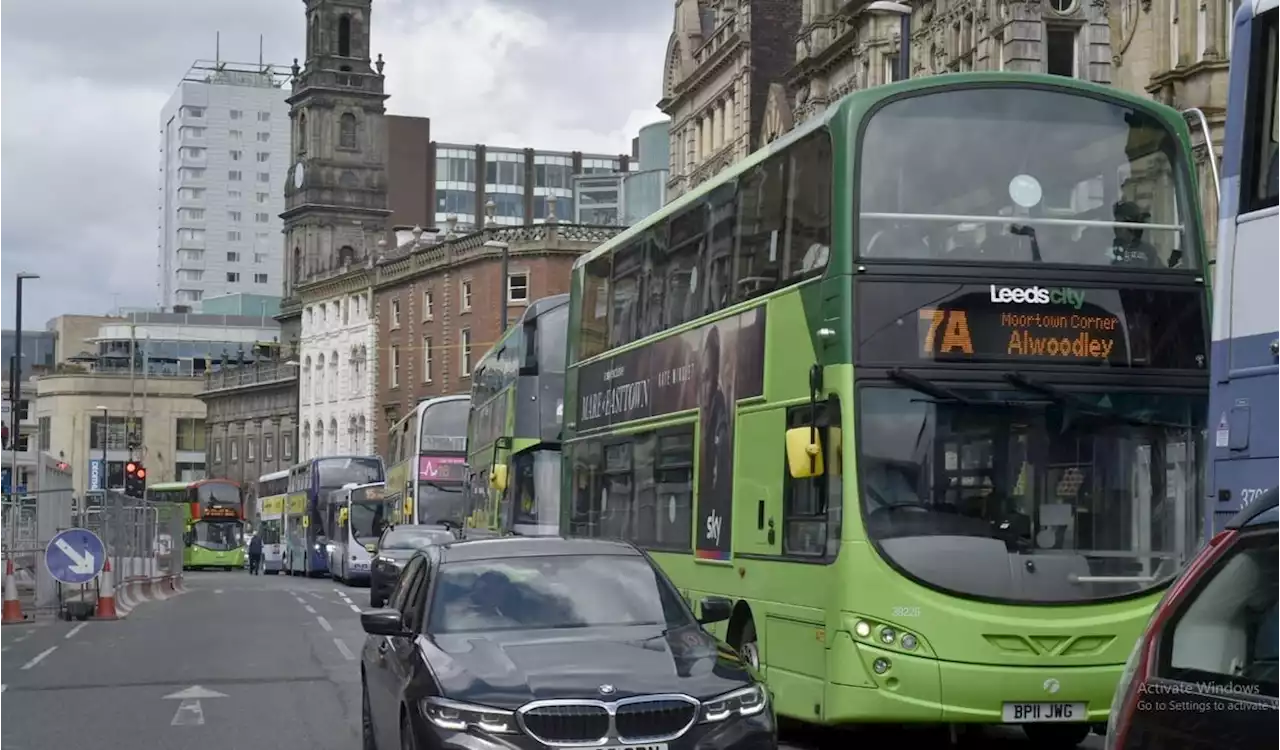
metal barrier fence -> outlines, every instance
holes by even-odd
[[[183,506],[170,503],[152,503],[111,490],[103,495],[100,504],[90,507],[76,519],[79,526],[94,532],[103,540],[116,582],[138,579],[148,579],[182,573],[183,532],[184,526]]]
[[[15,583],[24,612],[33,613],[43,610],[56,610],[58,606],[57,585],[47,570],[44,559],[46,547],[57,533],[73,526],[71,489],[67,487],[50,489],[42,493],[4,498],[3,506],[3,530],[0,537],[3,541],[3,556],[6,563],[13,562]]]

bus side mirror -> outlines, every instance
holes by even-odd
[[[491,488],[500,492],[504,492],[507,487],[508,475],[507,477],[508,468],[506,464],[496,464],[491,467],[489,482]]]
[[[789,475],[796,480],[821,476],[824,472],[823,454],[820,435],[811,427],[797,427],[786,430],[785,441]]]

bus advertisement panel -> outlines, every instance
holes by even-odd
[[[734,599],[733,617],[712,627],[765,675],[780,716],[817,723],[1019,724],[1037,746],[1074,746],[1105,720],[1123,665],[1159,598],[1202,540],[1205,411],[1208,391],[1206,253],[1197,207],[1191,134],[1179,113],[1142,97],[1068,78],[1010,73],[965,73],[917,79],[856,92],[575,262],[571,293],[564,422],[563,527],[569,534],[630,539],[650,552],[692,604],[710,595]]]

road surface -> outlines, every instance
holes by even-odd
[[[329,581],[235,573],[188,573],[188,592],[167,601],[143,603],[122,621],[5,626],[2,632],[2,737],[3,750],[51,750],[89,747],[99,750],[353,750],[360,748],[359,726],[360,700],[358,656],[363,639],[357,612],[369,602],[367,589],[351,588]],[[788,732],[784,740],[794,750],[844,750],[853,743],[883,740],[922,748],[951,746],[945,732],[909,733],[897,729],[854,733]],[[1017,750],[1031,748],[1018,730],[1008,730],[963,742],[970,747]],[[1085,747],[1101,748],[1100,738],[1092,737]]]

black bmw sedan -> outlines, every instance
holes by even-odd
[[[401,570],[416,551],[425,545],[444,543],[456,539],[455,532],[444,526],[432,525],[396,525],[384,530],[377,543],[370,571],[370,606],[375,608],[382,607],[396,584]]]
[[[362,624],[368,636],[362,652],[362,721],[364,749],[535,750],[558,746],[620,750],[776,750],[777,732],[770,697],[749,666],[701,626],[730,618],[731,601],[716,597],[702,599],[699,620],[648,556],[627,543],[594,540],[508,537],[427,546],[413,555],[403,571],[387,608],[362,613]]]

